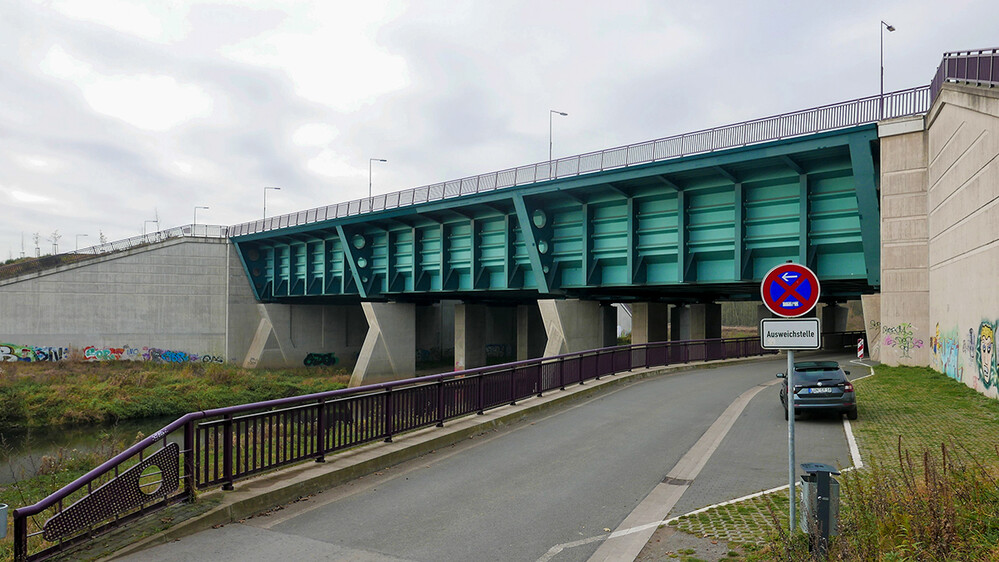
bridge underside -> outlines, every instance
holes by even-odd
[[[846,299],[874,291],[880,282],[876,128],[872,125],[719,152],[617,169],[233,238],[259,301],[341,303],[378,300],[420,302],[459,299],[475,302],[506,302],[565,297],[618,302],[701,302],[717,300],[759,300],[759,281],[770,268],[789,259],[809,266],[820,276],[824,300]]]

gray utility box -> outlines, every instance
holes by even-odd
[[[838,536],[839,486],[838,481],[829,475],[840,474],[833,466],[818,463],[805,463],[800,466],[808,473],[801,476],[802,494],[800,509],[799,527],[802,532],[822,534],[823,529],[828,530],[827,536]],[[819,478],[829,479],[829,495],[822,497],[822,503],[827,503],[828,509],[820,509],[819,484]],[[828,518],[824,526],[819,517],[827,514]]]

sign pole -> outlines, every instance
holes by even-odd
[[[794,396],[794,350],[787,350],[787,381],[788,389],[787,394],[788,416],[788,454],[789,502],[789,537],[794,536],[796,516],[795,473],[795,446],[794,431],[795,427]]]

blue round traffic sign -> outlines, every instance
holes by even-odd
[[[818,277],[810,269],[802,265],[791,263],[785,263],[772,268],[765,276],[761,285],[761,294],[764,304],[774,313],[783,317],[796,317],[806,314],[816,306],[820,293],[820,287]]]

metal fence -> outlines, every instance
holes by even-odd
[[[322,461],[327,454],[377,440],[390,441],[396,434],[433,425],[442,426],[447,420],[484,411],[575,384],[635,369],[698,361],[755,356],[775,353],[761,348],[758,337],[639,344],[606,348],[374,385],[190,413],[171,423],[39,502],[13,511],[15,562],[45,558],[146,513],[193,497],[196,490],[216,486],[231,489],[236,481],[267,470],[311,459]]]
[[[808,109],[683,134],[499,171],[311,209],[236,225],[230,228],[230,235],[238,236],[463,196],[521,185],[665,160],[871,123],[884,119],[922,113],[928,110],[930,101],[929,85]]]
[[[934,100],[945,82],[960,82],[974,84],[980,86],[999,87],[999,48],[992,48],[944,53],[942,60],[931,83],[930,90]]]
[[[16,277],[20,275],[44,270],[93,258],[104,254],[127,250],[175,238],[189,237],[210,238],[229,238],[229,227],[218,225],[192,224],[159,231],[116,241],[109,242],[77,250],[73,252],[44,256],[6,265],[0,266],[0,279],[6,279]]]

